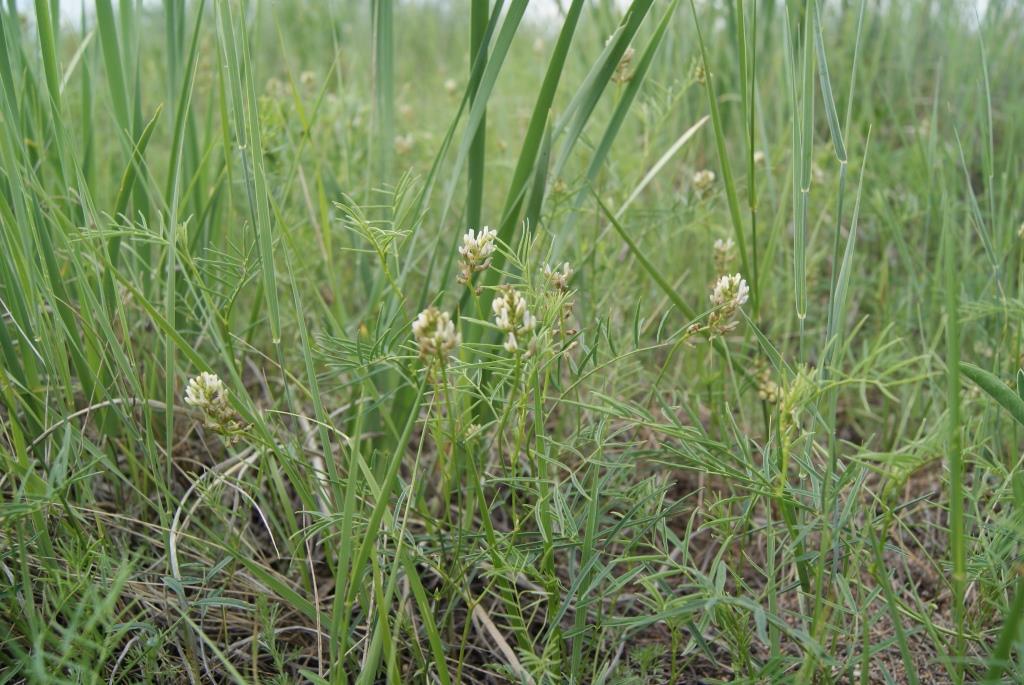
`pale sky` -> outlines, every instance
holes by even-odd
[[[527,19],[543,23],[558,16],[557,0],[531,0],[527,13]],[[83,7],[87,8],[87,13],[91,15],[94,5],[94,0],[60,0],[61,13],[65,20],[76,25],[80,22]],[[984,12],[989,0],[960,0],[962,7],[969,7],[973,4],[977,9],[979,15]],[[15,0],[16,5],[20,11],[30,14],[34,13],[34,0]],[[440,4],[454,2],[462,2],[466,0],[410,0],[415,2]],[[628,6],[630,0],[616,0],[616,3],[624,7]],[[157,4],[160,0],[142,0],[147,4]],[[563,5],[567,5],[569,0],[563,0]]]

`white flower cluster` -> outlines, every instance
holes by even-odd
[[[574,270],[568,262],[564,262],[561,266],[561,270],[557,265],[554,269],[546,263],[542,269],[542,272],[549,284],[554,288],[560,292],[564,292],[568,290],[569,282],[574,274]]]
[[[719,308],[729,308],[732,312],[747,302],[749,297],[749,286],[739,273],[731,275],[723,275],[716,283],[710,298],[713,305]]]
[[[461,336],[456,330],[449,314],[431,306],[421,312],[412,324],[412,331],[419,348],[420,356],[423,360],[437,359],[443,362],[455,349],[461,341]]]
[[[630,67],[635,56],[635,49],[631,46],[627,46],[619,60],[613,73],[611,79],[615,84],[621,84],[629,81],[632,77]],[[615,36],[610,34],[604,43],[606,47],[611,44]]]
[[[527,310],[525,298],[510,286],[504,286],[492,303],[496,326],[508,336],[503,347],[510,352],[516,352],[519,348],[519,339],[532,332],[536,325],[536,318]]]
[[[739,273],[731,275],[724,275],[719,278],[712,291],[710,298],[711,303],[714,308],[709,316],[708,329],[711,336],[723,334],[733,329],[737,323],[734,319],[736,313],[742,305],[746,303],[749,297],[749,286]]]
[[[630,46],[625,50],[618,63],[611,79],[614,83],[619,84],[626,83],[632,78],[632,74],[630,70],[631,64],[635,54],[634,48]]]
[[[724,240],[718,238],[714,243],[713,247],[714,253],[715,273],[718,275],[726,274],[735,256],[735,243],[730,237]]]
[[[780,401],[782,391],[778,384],[772,379],[771,370],[768,366],[762,362],[757,368],[755,376],[755,382],[758,398],[770,404],[774,404]]]
[[[229,410],[229,406],[227,398],[228,391],[222,380],[217,375],[207,372],[203,372],[198,376],[192,378],[187,385],[185,396],[185,403],[209,414],[222,413]]]
[[[192,378],[187,385],[184,399],[185,403],[197,409],[203,413],[205,426],[210,429],[222,434],[229,435],[238,432],[242,427],[228,401],[228,389],[220,378],[215,373],[203,372]]]
[[[401,156],[407,154],[412,150],[415,143],[415,137],[410,133],[405,135],[397,135],[394,139],[394,148],[396,153]]]
[[[706,72],[703,63],[695,61],[691,67],[690,76],[693,82],[704,85],[706,81]]]
[[[484,271],[490,266],[493,254],[496,248],[495,241],[498,233],[486,226],[478,232],[471,228],[463,237],[463,244],[459,247],[460,261],[460,273],[457,280],[463,284],[468,284],[472,278],[472,273]]]
[[[715,173],[712,170],[706,169],[695,172],[692,179],[693,185],[699,194],[702,195],[706,194],[712,187],[716,179]]]

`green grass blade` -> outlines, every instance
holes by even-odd
[[[514,231],[519,221],[519,212],[543,142],[546,124],[584,3],[580,0],[573,0],[565,19],[538,93],[505,200],[501,223],[498,229],[498,238],[507,244],[511,242]],[[492,269],[488,271],[488,284],[493,284],[504,263],[504,255],[500,252],[495,255]],[[484,311],[489,310],[492,292],[486,291],[481,302]],[[470,297],[467,289],[462,298],[460,308],[465,310]]]
[[[620,98],[600,140],[594,151],[586,173],[586,185],[577,192],[568,221],[555,236],[555,246],[552,251],[557,257],[560,242],[572,239],[572,229],[579,214],[578,209],[594,183],[611,150],[613,144],[638,94],[678,6],[678,0],[673,0],[666,10],[635,68],[625,89]]]
[[[1019,576],[1017,581],[1012,604],[1008,607],[1004,617],[1004,622],[996,643],[989,658],[989,666],[982,681],[987,685],[996,685],[1001,682],[1003,673],[1012,666],[1010,652],[1019,635],[1021,620],[1024,615],[1024,576]]]
[[[966,572],[966,549],[964,515],[964,470],[962,458],[962,436],[960,388],[960,314],[959,309],[960,281],[958,277],[955,235],[948,212],[944,219],[943,244],[943,261],[946,319],[947,420],[947,452],[949,485],[950,555],[952,567],[953,618],[956,625],[957,635],[954,653],[962,654],[964,649],[966,610],[964,602],[967,581]]]
[[[123,59],[110,0],[96,0],[96,19],[112,105],[119,128],[127,135],[131,130],[132,124],[130,117],[128,91],[123,66]]]
[[[35,0],[36,20],[43,63],[46,83],[54,116],[58,117],[61,111],[61,95],[60,84],[61,78],[57,55],[58,51],[56,27],[53,20],[56,14],[56,5],[44,0]]]
[[[701,62],[705,73],[704,81],[714,135],[717,154],[726,191],[729,213],[741,266],[741,273],[746,277],[752,278],[749,263],[745,232],[740,213],[738,195],[734,178],[726,147],[726,137],[715,84],[715,79],[694,0],[690,0],[691,10],[696,30]],[[757,309],[759,298],[756,282],[752,282],[753,286],[751,296]]]
[[[969,362],[960,362],[959,369],[962,373],[975,383],[1000,405],[1010,413],[1018,423],[1024,426],[1024,400],[1021,396],[995,375]]]
[[[433,616],[433,609],[429,602],[418,572],[410,555],[407,551],[402,558],[405,573],[418,608],[420,618],[423,622],[434,660],[433,664],[437,671],[438,677],[442,685],[448,685],[452,682],[446,660],[446,656],[439,632]]]
[[[554,167],[553,175],[557,178],[561,177],[571,153],[590,119],[604,91],[610,82],[623,55],[639,29],[653,4],[652,0],[634,0],[629,7],[618,30],[613,34],[611,42],[601,54],[570,107],[573,115],[566,131],[562,147]],[[674,12],[675,4],[672,4],[670,15]]]
[[[486,110],[484,110],[469,150],[467,176],[466,224],[470,227],[482,227],[483,195],[484,190],[486,151]],[[488,0],[472,0],[470,24],[470,65],[475,64],[478,56],[482,51],[486,51],[485,39],[488,25]],[[474,75],[471,67],[469,88],[471,108],[476,96],[480,79],[480,75]]]
[[[825,107],[826,116],[837,158],[842,164],[847,162],[847,154],[840,125],[833,95],[831,81],[829,75],[821,26],[820,11],[818,0],[814,0],[814,39],[817,57],[820,85]]]
[[[250,210],[250,218],[255,229],[263,277],[263,287],[272,339],[275,344],[281,342],[281,329],[275,263],[274,265],[272,227],[269,205],[269,196],[253,72],[244,21],[236,28],[234,15],[228,0],[219,0],[217,6],[218,38],[226,66],[226,76],[229,86],[228,93],[233,112],[234,129],[238,147],[245,165],[245,182]]]
[[[394,12],[393,3],[388,0],[372,0],[374,63],[374,96],[377,131],[376,139],[377,143],[378,178],[386,181],[392,177],[394,139],[395,135],[394,108]]]

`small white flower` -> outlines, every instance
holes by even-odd
[[[450,78],[445,80],[444,84],[444,88],[446,92],[450,95],[454,95],[457,89],[458,85],[455,79]]]
[[[708,192],[716,180],[716,176],[714,172],[708,169],[704,169],[696,172],[693,176],[693,184],[698,193],[702,195]]]
[[[761,150],[756,150],[753,155],[753,161],[755,165],[759,165],[765,162],[766,158],[765,153]]]
[[[490,266],[496,245],[497,232],[485,226],[478,233],[471,227],[463,237],[463,244],[459,247],[460,261],[460,274],[458,278],[459,282],[465,284],[469,284],[473,273],[484,271]]]
[[[412,330],[419,348],[421,358],[425,360],[436,358],[443,362],[461,342],[461,337],[457,331],[449,314],[431,306],[421,312],[412,324]]]

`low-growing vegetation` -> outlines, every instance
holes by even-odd
[[[1024,6],[1016,2],[838,0],[342,2],[231,0],[87,3],[81,14],[54,0],[0,8],[0,683],[67,683],[935,683],[1022,683],[1024,456]]]

